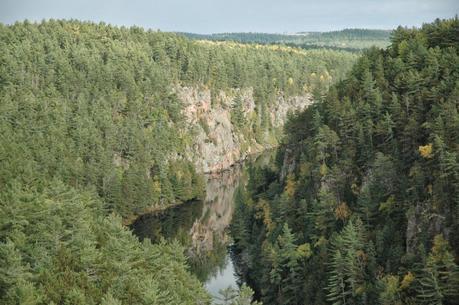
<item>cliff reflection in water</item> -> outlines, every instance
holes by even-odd
[[[243,169],[242,164],[236,164],[228,170],[217,174],[208,175],[206,180],[206,201],[195,201],[172,207],[162,211],[144,215],[140,217],[132,224],[131,229],[142,240],[147,237],[153,242],[158,242],[163,238],[170,240],[176,239],[186,247],[192,271],[203,282],[223,269],[227,262],[227,246],[229,242],[229,237],[227,230],[230,223],[234,207],[233,203],[235,191],[242,179]]]
[[[229,285],[236,286],[237,282],[232,262],[228,252],[228,246],[231,241],[227,231],[232,219],[234,208],[234,195],[239,185],[243,185],[247,180],[246,169],[250,166],[261,166],[272,162],[275,152],[270,150],[241,164],[236,164],[228,170],[217,174],[206,176],[206,199],[202,201],[195,201],[172,207],[162,211],[144,215],[140,217],[131,225],[131,230],[142,240],[147,237],[153,242],[159,242],[163,237],[167,240],[178,240],[186,249],[192,271],[206,286],[210,293],[216,295],[220,289],[225,288]]]

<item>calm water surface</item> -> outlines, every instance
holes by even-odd
[[[275,153],[271,151],[232,167],[228,170],[216,175],[210,175],[206,177],[206,197],[204,201],[189,202],[181,205],[169,208],[164,211],[143,215],[136,220],[131,227],[134,233],[141,239],[148,238],[155,242],[163,238],[170,240],[177,239],[186,247],[192,272],[203,282],[206,288],[213,297],[218,296],[219,291],[230,286],[237,288],[240,282],[236,274],[233,262],[229,253],[229,246],[232,241],[227,231],[232,219],[234,207],[234,194],[239,185],[246,183],[248,166],[256,166],[271,163]]]

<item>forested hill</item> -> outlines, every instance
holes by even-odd
[[[448,305],[459,304],[459,21],[457,17],[449,20],[438,20],[419,29],[398,28],[392,35],[390,46],[384,50],[374,48],[365,52],[346,79],[332,87],[325,98],[291,120],[286,129],[285,145],[279,154],[277,167],[252,171],[248,188],[239,192],[232,230],[243,276],[257,292],[264,304],[429,304]]]
[[[292,48],[202,41],[196,42],[177,35],[86,22],[49,20],[41,23],[22,22],[11,25],[0,25],[0,304],[209,304],[209,297],[195,278],[187,272],[181,248],[177,245],[140,243],[122,224],[121,217],[201,197],[203,189],[202,176],[196,169],[192,159],[185,157],[193,146],[196,134],[200,134],[207,147],[219,144],[219,138],[209,139],[210,129],[207,122],[193,116],[201,110],[230,113],[222,121],[214,122],[217,130],[227,126],[235,126],[236,136],[245,139],[245,148],[270,142],[277,127],[270,120],[270,108],[301,96],[322,96],[330,84],[341,78],[357,58],[353,54],[323,50],[306,51]],[[198,101],[201,108],[185,105],[184,99]],[[249,104],[252,110],[250,118],[245,116],[244,103]],[[190,117],[197,122],[189,126]]]
[[[345,29],[340,31],[322,32],[303,32],[292,34],[255,33],[227,33],[205,34],[183,33],[177,33],[193,39],[199,39],[221,41],[232,41],[244,43],[277,44],[286,44],[291,46],[295,46],[307,49],[320,48],[324,48],[341,49],[351,51],[360,51],[372,46],[381,47],[386,47],[389,43],[391,31],[387,30],[353,29]]]
[[[290,48],[239,45],[232,43],[195,42],[173,34],[145,31],[140,28],[118,28],[107,25],[70,21],[51,21],[37,24],[23,23],[0,27],[0,112],[2,165],[0,171],[0,186],[5,186],[15,180],[36,185],[46,184],[53,177],[77,189],[94,188],[100,197],[104,199],[106,209],[125,216],[153,205],[164,205],[199,197],[202,189],[200,176],[189,159],[181,158],[193,142],[196,128],[208,130],[207,122],[197,119],[200,126],[187,126],[184,101],[179,95],[184,87],[196,88],[196,103],[201,103],[199,96],[210,91],[210,108],[222,107],[233,108],[232,122],[240,115],[240,134],[250,138],[257,138],[261,145],[272,133],[273,126],[266,120],[270,115],[270,107],[278,98],[324,92],[330,83],[342,77],[357,57],[346,52],[322,51],[306,51]],[[242,101],[234,106],[222,103],[221,93],[234,96],[242,89],[252,88],[255,111],[251,118],[245,118]]]

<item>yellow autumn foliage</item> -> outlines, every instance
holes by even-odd
[[[337,206],[335,210],[335,218],[338,220],[345,220],[349,218],[351,214],[351,211],[348,206],[345,202],[343,202]]]
[[[156,180],[155,179],[152,183],[152,190],[154,193],[158,193],[158,195],[161,191],[161,185],[160,181]]]
[[[395,203],[395,198],[392,194],[385,202],[380,203],[379,207],[379,211],[384,212],[390,212],[393,208],[394,207],[396,202]]]
[[[321,176],[325,176],[327,173],[328,172],[328,168],[326,164],[325,163],[322,163],[321,167],[320,165],[320,172]]]
[[[428,144],[424,146],[419,146],[418,150],[419,152],[422,157],[428,159],[432,158],[433,147],[431,143]]]
[[[403,278],[402,283],[401,281],[400,287],[401,289],[405,289],[409,287],[414,280],[415,279],[414,275],[410,272],[408,272]]]
[[[351,188],[351,190],[354,195],[358,195],[360,193],[360,189],[359,187],[356,183],[352,183]]]
[[[268,50],[282,52],[291,54],[308,55],[307,51],[300,48],[291,47],[285,46],[275,45],[253,44],[254,43],[249,44],[236,42],[232,41],[222,41],[200,40],[195,40],[195,43],[203,45],[212,46],[223,46],[227,47],[231,49],[249,49],[264,50]]]
[[[293,176],[289,175],[287,178],[286,185],[284,190],[288,197],[293,197],[294,194],[296,189],[296,184],[294,179]]]
[[[327,245],[328,241],[324,236],[320,236],[320,237],[314,245],[314,247],[320,247],[326,245]]]
[[[357,286],[355,289],[355,294],[358,295],[362,295],[366,290],[364,285],[359,285],[361,286]]]
[[[433,192],[433,185],[432,184],[428,184],[427,187],[427,191],[429,195],[430,193],[430,196]]]
[[[311,170],[311,164],[309,162],[305,162],[300,164],[300,175],[304,177],[304,176],[308,175]]]
[[[309,243],[304,243],[297,247],[297,252],[299,256],[304,258],[308,258],[312,255],[311,246]]]
[[[268,231],[272,231],[274,225],[271,218],[271,212],[269,204],[266,200],[260,199],[258,203],[257,204],[257,208],[260,210],[255,215],[257,219],[262,219],[264,224],[268,230]]]

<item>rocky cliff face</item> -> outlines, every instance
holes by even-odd
[[[230,92],[220,92],[217,96],[212,98],[210,90],[191,87],[178,87],[175,92],[184,105],[184,114],[186,118],[186,132],[193,131],[192,139],[187,148],[186,158],[193,161],[198,171],[206,173],[221,171],[253,154],[276,145],[283,126],[290,111],[301,111],[312,103],[312,97],[308,94],[286,98],[280,93],[271,103],[264,103],[264,108],[257,106],[252,89],[235,89]],[[234,124],[234,112],[235,106],[240,107],[239,111],[243,116],[245,124],[243,128]]]

